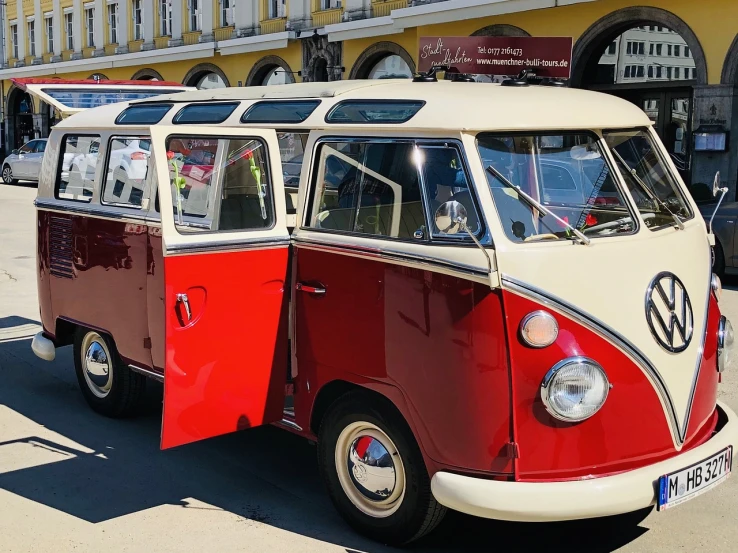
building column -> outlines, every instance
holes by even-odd
[[[212,42],[214,39],[213,31],[214,27],[213,17],[214,13],[214,9],[213,2],[216,0],[200,0],[201,30],[200,42]]]
[[[17,11],[16,16],[17,20],[18,54],[18,60],[16,63],[16,67],[23,66],[25,65],[25,60],[26,52],[25,48],[26,42],[26,24],[23,12],[22,2],[17,2]],[[9,45],[13,37],[12,36],[8,42]]]
[[[36,59],[31,63],[38,64],[43,63],[44,41],[44,35],[45,31],[44,26],[45,21],[41,7],[41,0],[34,0],[35,32],[35,45]]]
[[[235,15],[234,19],[236,36],[239,37],[254,35],[259,22],[259,12],[261,0],[248,3],[236,3],[235,8]]]
[[[173,0],[173,8],[171,22],[171,38],[169,41],[169,47],[183,46],[183,41],[182,35],[183,29],[183,17],[185,10],[183,3],[179,0]]]
[[[53,27],[53,52],[51,58],[52,63],[61,61],[62,41],[62,17],[63,19],[62,10],[60,4],[60,0],[54,0],[52,13],[53,13],[52,21]]]
[[[369,0],[344,0],[344,20],[350,21],[364,19],[370,17],[371,6]]]
[[[129,39],[129,28],[131,24],[130,0],[119,0],[117,10],[118,14],[118,47],[115,49],[117,54],[129,53],[128,45]]]
[[[693,133],[701,126],[709,126],[715,128],[723,128],[727,131],[738,131],[738,90],[732,85],[706,85],[694,87]],[[691,182],[693,186],[700,183],[704,184],[711,188],[716,171],[721,171],[721,186],[728,186],[729,190],[725,201],[733,201],[736,197],[738,188],[736,180],[738,175],[738,141],[729,136],[727,152],[692,152]]]
[[[82,0],[74,0],[73,5],[73,41],[74,49],[71,60],[82,59],[82,51],[84,27],[83,23],[84,17],[84,12],[82,6]]]
[[[94,11],[95,15],[94,22],[94,32],[95,46],[96,48],[93,54],[95,56],[104,56],[105,52],[104,48],[108,38],[105,35],[105,27],[104,22],[107,17],[107,4],[102,0],[94,0]]]
[[[150,0],[148,1],[144,0],[143,5],[144,42],[142,45],[142,50],[146,51],[155,49],[154,37],[155,33],[154,21],[155,17],[155,4],[154,0]]]
[[[291,30],[300,30],[311,26],[312,15],[311,14],[311,0],[287,0],[287,11]]]

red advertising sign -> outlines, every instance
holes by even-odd
[[[432,66],[443,65],[450,66],[462,73],[492,75],[516,75],[525,70],[532,70],[537,76],[568,79],[570,75],[573,41],[572,37],[420,37],[419,71],[423,72],[428,71]]]

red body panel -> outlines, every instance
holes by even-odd
[[[714,428],[715,405],[718,391],[719,377],[717,370],[717,339],[719,322],[721,315],[718,303],[714,295],[710,293],[710,298],[706,334],[707,338],[704,345],[703,358],[693,401],[692,410],[687,432],[688,444],[698,436],[704,433],[704,427],[712,425]],[[700,338],[695,331],[695,339]]]
[[[513,379],[513,398],[516,441],[519,445],[520,457],[517,462],[516,477],[521,480],[554,480],[598,476],[635,468],[653,463],[676,454],[666,416],[656,391],[641,370],[614,346],[588,329],[561,315],[554,313],[560,329],[557,341],[547,348],[535,349],[525,346],[517,335],[520,322],[529,313],[544,306],[511,293],[504,292]],[[547,413],[540,397],[540,386],[546,372],[561,359],[579,355],[590,357],[602,365],[613,387],[604,406],[591,418],[576,424],[560,422]],[[684,448],[688,449],[707,439],[710,429],[703,423],[716,422],[710,416],[715,411],[716,391],[711,384],[716,374],[715,363],[708,358],[704,364],[705,371],[698,390],[693,417],[697,421]],[[713,322],[708,330],[715,335],[717,325]],[[711,321],[716,316],[712,308]]]
[[[393,401],[414,430],[429,465],[441,465],[465,470],[510,473],[512,468],[507,446],[510,436],[509,378],[501,297],[487,287],[456,277],[333,253],[299,249],[297,256],[297,282],[321,284],[327,291],[323,297],[296,291],[296,332],[299,381],[308,380],[314,393],[331,380],[338,379],[362,383],[375,382],[390,399],[386,387],[397,389],[404,401]],[[299,424],[308,429],[299,412],[312,407],[301,396],[304,386],[298,386],[295,398]]]
[[[39,240],[47,239],[50,243],[49,256],[53,259],[52,268],[57,267],[56,274],[48,274],[51,309],[42,304],[44,328],[50,333],[55,333],[56,321],[60,318],[74,321],[106,332],[114,338],[118,351],[125,362],[144,367],[151,367],[150,351],[144,347],[144,339],[148,337],[148,325],[146,309],[147,231],[146,225],[74,215],[60,215],[39,211],[40,229],[46,236],[39,235]],[[41,272],[41,278],[46,280],[46,272]],[[59,267],[65,275],[60,277]]]
[[[167,448],[279,420],[282,416],[287,365],[287,329],[284,287],[288,257],[287,246],[279,248],[225,253],[192,254],[164,258],[166,286],[165,302],[166,336],[165,394],[161,446]],[[183,305],[175,302],[179,293],[188,294],[192,318],[188,321]]]

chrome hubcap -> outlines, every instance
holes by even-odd
[[[383,518],[389,516],[398,510],[404,497],[405,485],[405,474],[402,460],[396,447],[390,438],[379,427],[367,422],[356,422],[346,427],[338,438],[335,455],[337,474],[343,490],[354,505],[365,514],[378,518]]]
[[[9,183],[12,179],[12,172],[10,168],[6,167],[3,172],[3,178],[6,183]]]
[[[95,332],[89,332],[84,338],[81,350],[83,354],[82,364],[84,377],[90,391],[98,398],[104,398],[109,394],[113,381],[113,375],[111,357],[106,344],[101,336]]]

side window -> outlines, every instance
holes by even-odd
[[[170,137],[167,141],[167,154],[174,207],[175,224],[179,232],[246,230],[270,229],[275,220],[267,151],[264,143],[257,139],[242,139],[191,137]]]
[[[103,203],[114,204],[137,207],[141,206],[147,176],[149,168],[150,151],[150,139],[144,138],[119,136],[111,138],[108,144],[107,160],[104,184],[102,194]]]
[[[58,165],[57,184],[55,197],[62,199],[90,202],[94,187],[95,170],[97,162],[97,145],[100,140],[100,136],[80,136],[66,135],[61,142],[60,155]]]
[[[45,140],[38,140],[36,144],[34,151],[38,153],[44,153],[46,148],[46,144],[47,144]]]
[[[29,154],[34,152],[35,144],[36,144],[35,140],[25,144],[19,148],[19,153],[22,154]]]
[[[454,146],[442,145],[419,146],[416,156],[417,162],[422,172],[431,216],[434,220],[436,211],[444,202],[453,201],[461,203],[467,212],[467,226],[472,233],[477,234],[480,229],[480,221],[477,214],[470,187],[470,180],[465,172],[459,150]],[[434,236],[441,237],[449,236],[442,229],[438,229],[433,221],[432,227]],[[465,232],[454,236],[463,239],[469,237]]]
[[[321,144],[318,155],[317,183],[310,224],[314,228],[325,229],[406,239],[413,239],[419,231],[425,234],[426,225],[418,167],[414,161],[414,143],[398,141],[388,142],[353,142],[329,142]]]
[[[300,177],[304,155],[304,148],[310,133],[284,132],[279,132],[278,137],[280,149],[280,156],[282,164],[285,189],[286,203],[286,213],[291,215],[296,213],[297,197]]]

